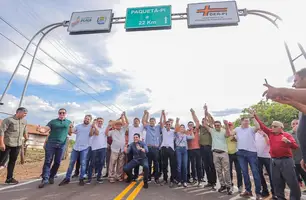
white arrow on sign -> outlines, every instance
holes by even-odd
[[[169,18],[165,17],[165,24],[167,24],[168,19]]]

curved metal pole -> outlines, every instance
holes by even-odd
[[[41,43],[48,33],[49,33],[53,30],[59,27],[63,26],[63,23],[59,23],[61,24],[58,24],[54,26],[44,33],[43,32],[43,36],[40,39],[36,46],[36,48],[33,55],[30,67],[29,66],[29,70],[25,83],[22,94],[20,99],[19,106],[20,108],[22,105],[22,101],[23,103],[24,96],[26,92],[28,84],[33,67],[34,61],[38,50]]]
[[[266,14],[274,17],[281,21],[282,21],[282,18],[279,16],[273,13],[267,11],[261,10],[247,10],[248,14],[250,12],[254,12]]]
[[[51,24],[41,29],[37,32],[36,33],[31,39],[27,45],[17,65],[12,75],[11,76],[9,81],[0,99],[0,105],[3,105],[3,99],[7,92],[14,78],[15,74],[16,74],[23,59],[29,47],[33,41],[36,37],[38,35],[43,31],[53,26],[60,25],[60,24],[63,25],[63,22],[59,23],[57,23]]]
[[[292,69],[293,74],[297,73],[296,72],[296,71],[293,61],[292,56],[289,49],[287,42],[284,39],[284,44],[286,51],[290,64],[290,65]],[[270,18],[271,17],[266,16],[263,14],[258,13],[249,11],[247,11],[247,14],[254,15],[261,17],[271,22],[275,27],[279,29],[279,28],[275,21]],[[281,19],[280,17],[276,17],[277,19]],[[273,14],[272,16],[278,16],[274,14]],[[267,13],[269,13],[268,11]]]

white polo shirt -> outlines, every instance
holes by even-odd
[[[112,141],[111,150],[114,152],[119,153],[120,151],[122,152],[124,151],[125,143],[125,135],[127,128],[128,127],[123,127],[119,130],[116,130],[116,129],[109,131],[108,135],[112,137]]]
[[[143,126],[136,127],[132,126],[129,126],[128,131],[129,131],[128,134],[128,144],[132,144],[130,143],[134,142],[134,137],[133,137],[135,133],[139,133],[140,135],[140,140],[143,140],[143,130],[144,130]]]
[[[91,126],[90,124],[86,125],[84,124],[80,124],[76,126],[74,131],[75,131],[76,138],[75,143],[73,149],[77,151],[81,151],[87,149],[89,147],[89,143]]]
[[[104,148],[107,148],[107,137],[105,133],[105,128],[103,125],[100,129],[98,126],[99,135],[93,135],[91,138],[92,142],[91,146],[93,151],[94,150],[100,149]]]
[[[257,152],[257,150],[255,140],[255,128],[253,127],[246,128],[238,127],[236,128],[235,128],[237,143],[237,149],[240,150],[244,150],[252,152]]]

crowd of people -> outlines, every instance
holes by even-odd
[[[276,88],[266,83],[267,90],[264,94],[267,98],[280,103],[290,105],[301,111],[299,119],[294,119],[291,124],[292,132],[285,132],[283,123],[279,121],[273,121],[270,129],[262,122],[253,109],[249,111],[250,116],[241,118],[240,125],[235,127],[233,123],[224,120],[223,124],[212,117],[205,104],[204,108],[204,116],[200,122],[194,110],[190,109],[192,121],[188,122],[187,127],[180,123],[179,117],[174,120],[167,117],[165,111],[161,112],[159,123],[145,110],[142,119],[135,118],[130,126],[125,111],[118,120],[109,121],[106,126],[103,118],[99,117],[93,120],[91,115],[86,115],[82,124],[75,125],[66,118],[67,111],[63,109],[58,110],[58,118],[50,121],[46,127],[37,126],[37,131],[49,134],[45,144],[45,159],[42,171],[42,181],[39,185],[39,189],[49,184],[53,184],[67,144],[67,135],[76,134],[75,144],[71,153],[69,166],[65,178],[58,184],[61,186],[69,183],[72,177],[79,177],[79,185],[91,184],[94,177],[98,183],[103,183],[102,170],[105,164],[107,168],[105,177],[112,183],[124,181],[124,174],[128,175],[125,182],[135,181],[140,179],[139,166],[143,167],[142,172],[144,188],[148,188],[148,183],[153,181],[157,184],[164,185],[169,184],[170,187],[187,187],[188,184],[196,186],[209,188],[216,190],[217,178],[220,184],[218,192],[222,193],[233,194],[233,172],[235,171],[238,189],[241,197],[249,197],[253,196],[249,172],[249,166],[254,178],[256,200],[272,195],[272,199],[285,199],[285,188],[287,183],[290,190],[290,200],[301,199],[301,183],[306,181],[306,166],[304,161],[306,157],[306,114],[306,80],[306,68],[296,72],[293,86],[297,89],[281,88]],[[0,130],[0,164],[8,157],[7,177],[6,184],[16,184],[19,182],[13,178],[14,167],[21,147],[23,137],[27,139],[27,134],[25,117],[27,113],[26,108],[18,108],[16,114],[3,120]],[[269,177],[270,187],[268,187],[264,173],[264,167]],[[254,123],[254,127],[250,126],[250,122]]]

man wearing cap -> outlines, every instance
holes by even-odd
[[[301,199],[301,193],[297,178],[295,174],[294,163],[292,156],[292,149],[297,149],[298,146],[292,135],[283,131],[284,126],[282,122],[276,121],[272,121],[271,129],[266,127],[264,123],[260,121],[258,115],[254,114],[255,119],[256,119],[260,126],[261,130],[267,134],[270,140],[270,152],[272,159],[272,178],[274,186],[275,196],[279,199],[285,199],[285,195],[284,192],[286,183],[290,189],[290,199]]]
[[[26,127],[27,126],[27,122],[24,118],[26,117],[27,113],[28,112],[26,108],[22,107],[18,108],[15,115],[7,118],[2,121],[2,123],[0,127],[0,163],[1,163],[9,156],[9,160],[7,168],[7,177],[5,183],[8,184],[18,184],[19,182],[13,178],[13,176],[15,164],[22,146],[22,142],[23,136],[26,141],[28,139],[28,135]]]
[[[123,181],[123,167],[125,162],[125,158],[124,149],[126,145],[125,144],[125,134],[128,127],[128,120],[126,116],[125,111],[121,116],[120,120],[115,121],[113,124],[109,124],[109,126],[106,130],[105,132],[106,136],[111,136],[112,138],[111,153],[109,167],[109,182],[114,184],[117,179],[119,182]],[[109,130],[113,127],[111,126],[115,126],[113,130]]]

